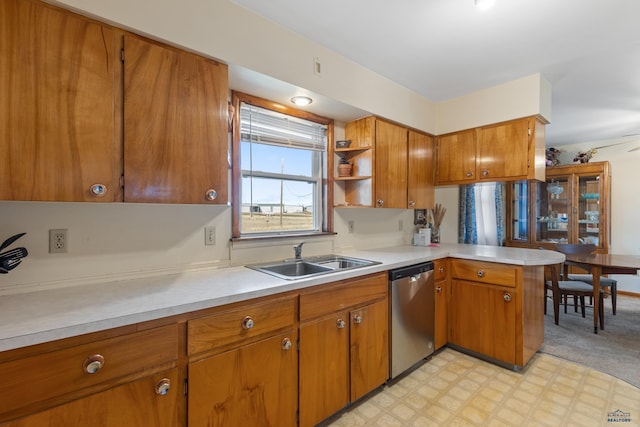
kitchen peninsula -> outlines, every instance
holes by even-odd
[[[377,322],[359,335],[352,332],[352,342],[345,341],[344,354],[337,348],[329,349],[346,356],[352,352],[350,375],[345,380],[345,401],[334,402],[338,410],[383,383],[366,385],[367,376],[381,365],[386,379],[386,338],[387,270],[430,260],[445,260],[450,271],[446,276],[450,294],[448,335],[453,346],[509,367],[523,366],[542,343],[543,331],[541,278],[544,265],[562,262],[565,256],[553,251],[451,244],[434,247],[403,246],[350,252],[341,254],[378,261],[377,265],[298,280],[284,280],[240,266],[2,296],[0,318],[0,370],[8,380],[11,394],[0,398],[0,423],[12,420],[38,426],[54,410],[58,416],[77,416],[98,402],[105,406],[118,408],[115,423],[140,416],[152,425],[184,425],[187,412],[190,424],[197,417],[224,419],[226,411],[247,412],[247,394],[256,376],[264,376],[260,414],[268,419],[278,417],[280,425],[296,425],[296,413],[300,409],[301,425],[313,425],[336,411],[330,407],[309,406],[302,398],[310,385],[305,379],[316,377],[303,372],[315,363],[304,357],[303,346],[311,344],[325,323],[335,325],[333,311],[348,320],[356,313],[365,325],[370,314]],[[514,324],[499,328],[513,333],[509,354],[487,352],[477,337],[492,338],[476,323],[472,331],[462,329],[478,317],[465,317],[465,313],[485,313],[490,321],[496,306],[483,304],[494,296],[511,307],[505,320]],[[368,344],[382,351],[378,360],[353,359],[353,353]],[[360,395],[347,394],[361,383],[367,387]],[[122,402],[127,393],[137,393],[135,403]],[[482,304],[470,310],[459,304]],[[293,351],[299,341],[300,355]],[[187,380],[190,394],[185,397]],[[236,384],[239,378],[249,383]],[[325,389],[329,396],[339,395]]]

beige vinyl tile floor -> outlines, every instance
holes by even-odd
[[[448,426],[640,426],[640,389],[606,374],[547,354],[537,353],[525,368],[517,372],[494,365],[450,349],[446,348],[424,364],[405,377],[352,407],[326,425],[333,427],[370,426],[401,427]]]

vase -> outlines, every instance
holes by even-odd
[[[440,227],[433,227],[431,230],[431,243],[438,244],[440,243]]]
[[[338,175],[341,177],[346,177],[351,175],[352,165],[350,164],[345,164],[341,163],[339,164],[338,165]]]

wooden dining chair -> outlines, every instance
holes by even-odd
[[[574,299],[574,305],[577,311],[578,302],[580,304],[582,317],[586,317],[585,310],[585,297],[593,296],[593,287],[585,282],[564,280],[560,280],[561,271],[564,269],[564,263],[545,266],[545,287],[551,289],[554,311],[554,321],[557,326],[559,322],[559,314],[560,302],[564,300],[565,314],[567,311],[567,300],[571,295]],[[604,329],[603,304],[603,292],[601,289],[598,307],[600,323],[600,328]],[[545,298],[545,315],[546,313],[546,296]],[[547,291],[545,288],[545,295]]]
[[[596,246],[592,244],[559,244],[556,245],[557,251],[567,254],[589,254],[595,252]],[[612,303],[612,311],[613,315],[616,315],[617,298],[617,281],[613,279],[603,276],[601,276],[599,282],[601,288],[608,288]],[[567,280],[581,281],[589,284],[593,287],[593,276],[590,274],[572,274],[570,273],[565,276]]]

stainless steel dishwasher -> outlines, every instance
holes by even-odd
[[[435,297],[434,290],[434,262],[427,262],[389,271],[391,303],[390,371],[392,379],[413,367],[434,352]]]

